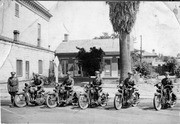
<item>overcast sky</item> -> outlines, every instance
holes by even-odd
[[[54,20],[52,17],[51,26],[55,28],[51,32],[52,39],[56,45],[55,46],[59,45],[59,44],[63,39],[63,34],[67,32],[70,36],[70,40],[87,39],[91,39],[102,34],[102,32],[108,32],[109,34],[113,33],[112,25],[109,20],[109,6],[105,2],[101,1],[97,2],[93,1],[85,1],[87,2],[77,1],[74,2],[72,1],[65,2],[61,1],[59,2],[55,1],[39,1],[47,8],[51,10],[49,11],[53,14]],[[161,53],[165,55],[171,55],[176,56],[180,51],[180,26],[175,16],[171,10],[162,2],[141,2],[140,7],[135,25],[132,31],[132,35],[137,38],[136,39],[134,46],[138,50],[140,46],[140,35],[142,35],[143,43],[143,49],[150,52],[154,49],[157,53]],[[176,2],[178,10],[180,11],[179,6],[180,2]],[[174,8],[174,4],[170,7]],[[56,36],[53,36],[55,32]]]

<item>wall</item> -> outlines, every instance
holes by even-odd
[[[42,24],[41,25],[41,46],[45,48],[48,48],[48,45],[50,45],[53,43],[48,41],[48,36],[49,22],[44,19],[24,6],[19,3],[15,1],[8,0],[4,0],[4,6],[3,4],[0,8],[0,16],[1,18],[0,25],[4,25],[5,26],[0,26],[0,35],[5,36],[11,38],[13,38],[13,32],[14,30],[18,30],[20,33],[19,40],[25,42],[35,45],[37,45],[38,29],[38,23]],[[16,17],[15,14],[15,3],[19,4],[19,17]]]
[[[144,57],[143,56],[142,61],[148,62],[146,63],[151,63],[155,61],[156,57]]]
[[[13,71],[17,72],[16,71],[16,60],[19,59],[23,61],[23,76],[18,78],[20,79],[18,80],[25,80],[25,61],[29,61],[30,67],[30,77],[31,79],[32,75],[33,72],[38,73],[38,60],[43,60],[43,75],[48,76],[49,68],[50,61],[52,61],[54,57],[54,53],[34,48],[29,47],[16,44],[14,44],[6,42],[0,40],[0,44],[1,48],[5,48],[7,51],[7,48],[11,50],[10,51],[6,58],[4,63],[0,70],[0,82],[4,82],[7,81],[8,77],[10,76],[10,72]],[[2,51],[4,50],[2,49],[1,49]]]
[[[109,56],[111,57],[104,57],[104,60],[106,58],[110,58],[111,60],[111,77],[118,77],[119,76],[118,73],[118,57],[114,56]],[[62,65],[61,64],[62,60],[68,60],[68,65],[73,65],[73,69],[74,67],[73,63],[74,65],[74,57],[62,57],[64,58],[58,57],[60,62],[59,69],[59,77],[63,77],[66,76],[62,74]],[[104,70],[101,74],[101,77],[105,77],[105,75]],[[68,70],[71,72],[74,77],[74,74],[72,70]],[[69,67],[67,68],[69,69]]]

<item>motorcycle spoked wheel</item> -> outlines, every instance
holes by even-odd
[[[139,103],[139,94],[136,92],[134,95],[134,100],[133,98],[134,103],[131,105],[134,107],[138,105]]]
[[[159,95],[155,95],[153,101],[153,103],[155,110],[159,111],[162,107],[161,100],[161,96]]]
[[[49,108],[53,108],[57,106],[57,98],[55,94],[49,94],[48,96],[47,94],[46,100],[46,104]]]
[[[88,108],[89,104],[89,100],[87,96],[88,95],[80,95],[78,100],[78,104],[81,109],[85,109]]]
[[[16,94],[14,100],[16,106],[19,107],[23,107],[27,105],[26,100],[25,94],[23,93],[19,93],[21,94]]]
[[[114,106],[116,110],[118,110],[122,108],[123,104],[123,99],[121,95],[115,95],[114,100]]]

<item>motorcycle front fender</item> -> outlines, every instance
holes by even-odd
[[[25,92],[24,91],[20,91],[16,93],[17,95],[21,94],[25,94]]]
[[[79,95],[86,95],[88,94],[84,92],[80,92]]]
[[[46,95],[54,95],[52,94],[56,95],[56,92],[50,91],[46,93],[48,94]]]
[[[154,96],[158,96],[162,94],[159,93],[158,92],[154,93]]]
[[[114,94],[120,96],[121,95],[122,97],[122,93],[118,92],[117,92]]]

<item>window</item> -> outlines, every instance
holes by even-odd
[[[38,36],[37,40],[38,42],[38,46],[42,45],[41,44],[41,24],[38,23]]]
[[[74,60],[74,72],[75,76],[80,76],[81,72],[80,67],[78,64],[78,60]]]
[[[43,73],[43,64],[42,60],[39,60],[38,63],[38,73],[41,74]]]
[[[17,60],[16,63],[16,72],[18,77],[22,77],[23,75],[22,70],[23,72],[22,64],[22,60]]]
[[[118,58],[118,74],[120,74],[120,58]]]
[[[15,4],[15,16],[18,17],[19,17],[19,6],[16,2]]]
[[[68,60],[62,60],[61,62],[62,68],[62,72],[65,76],[68,70]]]

